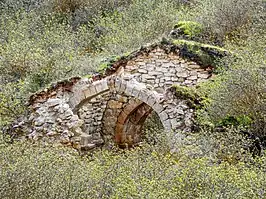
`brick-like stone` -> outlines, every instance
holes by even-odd
[[[168,119],[162,122],[165,130],[166,132],[170,132],[172,129],[171,123]]]
[[[147,70],[143,69],[139,69],[138,72],[143,74],[147,74],[149,72]]]
[[[186,79],[191,80],[197,80],[198,77],[196,76],[190,76]]]
[[[95,88],[98,94],[99,93],[109,90],[107,89],[109,89],[106,83],[105,85],[103,82],[97,82],[99,83],[95,84]]]
[[[124,93],[125,90],[127,86],[127,81],[123,81],[118,84],[120,84],[119,89],[120,90],[116,90],[120,93]],[[118,88],[118,87],[117,86],[117,88]]]
[[[134,87],[132,91],[132,96],[137,97],[138,99],[139,93],[140,91],[138,87]]]
[[[157,102],[151,107],[156,111],[157,115],[158,114],[164,110],[163,106]]]
[[[167,113],[164,111],[160,113],[159,116],[162,122],[163,121],[164,121],[168,119],[169,118]]]
[[[123,108],[122,107],[123,103],[119,102],[120,101],[110,100],[107,105],[108,108],[117,109]]]
[[[184,78],[188,77],[188,72],[184,71],[186,72],[179,72],[181,73],[177,72],[176,75],[178,77]]]
[[[140,90],[139,97],[139,98],[141,101],[146,103],[149,96],[149,91],[147,90],[142,90],[141,92]]]
[[[167,69],[171,67],[172,65],[173,67],[173,64],[168,62],[169,61],[166,62],[161,65],[163,68],[167,68]]]
[[[129,95],[127,96],[132,96],[132,92],[135,85],[127,84],[127,86],[124,92],[125,92],[125,94]]]
[[[200,65],[194,64],[190,64],[187,66],[191,69],[200,69],[202,67]]]
[[[127,114],[123,111],[122,111],[119,116],[117,122],[121,124],[124,124],[125,120],[126,121],[128,114]]]
[[[91,86],[86,88],[83,90],[83,94],[84,94],[86,98],[89,98],[97,93],[96,88],[95,90],[95,86],[91,85]]]
[[[162,73],[168,72],[168,68],[158,67],[155,69],[159,72],[163,72]]]
[[[154,80],[157,78],[155,77],[147,74],[143,74],[142,77],[143,80]]]
[[[211,75],[212,74],[206,73],[200,73],[199,72],[198,77],[204,79],[208,79]]]
[[[156,97],[152,94],[151,96],[150,94],[147,100],[146,103],[147,104],[152,107],[156,102]]]
[[[63,100],[56,98],[58,99],[55,99],[51,98],[53,99],[48,99],[46,103],[48,107],[53,107],[58,105],[63,102],[61,101]]]
[[[159,71],[150,71],[149,70],[148,75],[155,76],[159,75],[163,75],[163,73]]]

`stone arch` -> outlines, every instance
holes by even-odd
[[[152,111],[152,108],[146,104],[142,102],[140,102],[136,104],[128,104],[121,112],[118,117],[114,134],[114,139],[116,144],[117,144],[121,147],[125,147],[125,145],[131,146],[139,142],[140,141],[140,137],[142,130],[143,125],[146,119]]]
[[[167,120],[168,116],[166,112],[164,112],[164,108],[162,103],[164,96],[153,90],[150,90],[146,88],[145,84],[137,82],[136,80],[132,79],[128,81],[126,81],[120,78],[116,78],[115,81],[115,87],[118,92],[126,94],[127,96],[131,96],[135,98],[148,105],[153,110],[157,113],[160,118],[165,130],[170,132],[171,128],[171,123]]]
[[[170,122],[166,120],[167,118],[167,113],[163,112],[164,108],[160,102],[162,100],[163,96],[157,92],[152,90],[147,89],[144,83],[139,83],[133,78],[129,80],[116,76],[110,76],[112,77],[107,77],[101,80],[96,81],[89,85],[86,85],[77,91],[76,91],[74,97],[70,98],[69,103],[75,112],[84,102],[96,96],[108,91],[120,93],[136,98],[150,106],[159,116],[164,127],[166,131],[170,131],[171,127]]]
[[[129,78],[129,79],[117,76],[111,76],[88,85],[84,85],[80,88],[75,89],[75,94],[69,101],[74,113],[88,101],[104,93],[110,92],[127,96],[138,100],[138,102],[134,104],[129,104],[120,112],[117,118],[114,129],[114,133],[112,133],[112,137],[117,144],[123,144],[123,142],[134,143],[136,139],[132,142],[128,141],[131,139],[124,138],[125,136],[126,127],[131,129],[138,128],[138,133],[141,132],[142,125],[147,117],[151,112],[151,111],[155,111],[159,117],[166,131],[170,131],[172,127],[167,114],[164,110],[163,104],[161,104],[162,98],[163,100],[163,95],[156,92],[147,88],[144,83],[139,83],[133,78]],[[106,141],[111,138],[104,138]]]
[[[107,82],[108,78],[104,78],[104,79],[96,81],[90,84],[84,85],[82,87],[78,86],[77,88],[73,88],[73,92],[74,94],[69,100],[69,102],[68,102],[73,110],[73,112],[75,112],[87,101],[99,95],[109,91],[110,90],[108,85]]]

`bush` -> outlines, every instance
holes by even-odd
[[[209,115],[205,121],[208,120],[219,124],[229,118],[234,118],[238,124],[241,124],[249,128],[254,135],[263,138],[266,134],[266,125],[265,121],[266,115],[266,100],[265,89],[266,85],[265,64],[263,60],[265,60],[265,53],[264,51],[265,41],[262,35],[250,35],[248,39],[242,44],[245,46],[237,47],[231,43],[227,43],[228,47],[234,50],[237,56],[232,59],[226,58],[221,64],[220,72],[215,81],[207,83],[201,87],[203,91],[204,89],[208,90],[207,94],[209,97],[209,104],[207,108]]]
[[[125,10],[123,12],[115,13],[112,15],[108,15],[97,22],[97,26],[103,27],[103,39],[102,37],[104,43],[103,50],[107,52],[112,55],[122,54],[136,49],[144,44],[149,43],[157,39],[164,34],[169,33],[175,22],[178,15],[178,5],[172,1],[157,0],[155,1],[143,1],[137,0]]]
[[[226,39],[234,39],[243,36],[248,29],[252,28],[253,24],[261,10],[264,4],[259,0],[222,0],[206,0],[202,1],[195,1],[195,9],[194,13],[196,13],[195,20],[204,25],[205,32],[205,38],[202,38],[207,42],[213,42],[218,44],[223,45]]]
[[[12,145],[8,145],[1,142],[0,147],[0,190],[1,198],[104,198],[177,198],[175,197],[184,198],[232,198],[236,197],[243,198],[264,198],[266,181],[265,176],[266,162],[265,158],[262,158],[248,162],[239,161],[235,162],[222,161],[219,163],[211,163],[207,153],[201,157],[194,157],[185,153],[181,148],[178,154],[169,153],[168,149],[163,147],[165,143],[162,138],[160,145],[151,145],[143,144],[141,148],[137,148],[127,151],[116,152],[104,151],[96,151],[93,155],[81,157],[74,151],[70,149],[39,145],[31,143],[16,143]],[[216,142],[222,153],[226,146],[226,137],[224,137],[225,142]]]
[[[93,70],[97,62],[97,56],[91,59],[92,52],[86,52],[86,48],[92,46],[93,36],[89,31],[80,28],[78,32],[73,32],[67,23],[59,23],[57,18],[51,15],[45,16],[39,15],[34,12],[19,11],[14,14],[2,14],[0,21],[0,85],[1,83],[0,94],[1,97],[0,102],[0,125],[11,121],[21,114],[25,104],[26,99],[30,94],[46,86],[52,82],[55,82],[68,77],[87,74]]]
[[[174,27],[174,31],[171,32],[171,35],[177,38],[187,39],[192,40],[197,40],[198,38],[202,33],[203,29],[201,24],[191,21],[179,21]]]

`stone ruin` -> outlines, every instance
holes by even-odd
[[[29,102],[30,115],[27,119],[30,131],[26,136],[30,139],[56,143],[72,146],[75,148],[88,150],[100,146],[115,144],[121,147],[136,145],[141,140],[142,128],[147,117],[153,112],[158,115],[166,133],[175,130],[185,133],[192,131],[194,119],[194,108],[189,105],[186,99],[177,97],[174,92],[173,85],[177,85],[187,87],[194,87],[201,82],[205,81],[212,77],[213,66],[203,66],[199,60],[192,57],[188,59],[184,58],[183,53],[183,49],[179,46],[162,42],[153,44],[141,49],[110,63],[103,74],[96,74],[89,78],[74,77],[68,80],[59,82],[46,89],[31,96]]]

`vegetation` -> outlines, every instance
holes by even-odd
[[[191,41],[180,39],[177,40],[173,40],[173,44],[177,46],[181,49],[181,56],[182,56],[189,59],[189,60],[193,60],[200,64],[204,67],[212,66],[216,66],[218,64],[216,63],[218,59],[231,54],[230,51],[227,50],[220,47],[210,45],[201,43],[199,42]]]
[[[1,169],[0,176],[1,177],[0,190],[1,198],[115,198],[232,198],[236,197],[245,198],[265,198],[265,186],[266,181],[265,176],[266,162],[265,157],[252,160],[252,158],[240,156],[241,152],[237,151],[236,138],[229,143],[225,136],[220,136],[221,142],[215,142],[214,136],[206,136],[205,139],[198,140],[198,143],[193,143],[193,140],[187,140],[193,144],[189,145],[179,146],[179,153],[170,153],[169,149],[166,144],[163,137],[160,137],[161,142],[156,145],[148,145],[143,143],[142,147],[127,151],[120,151],[114,152],[105,150],[96,152],[91,156],[86,156],[80,157],[77,153],[65,148],[56,148],[48,146],[39,146],[28,143],[19,143],[12,145],[7,145],[1,142],[0,151],[1,156],[0,165]],[[216,156],[223,161],[217,162]]]
[[[191,21],[179,21],[174,27],[177,31],[177,37],[180,36],[181,38],[184,37],[186,39],[192,40],[197,38],[202,32],[202,25],[199,23]]]
[[[266,160],[265,156],[266,138],[266,77],[265,0],[257,0],[109,0],[1,0],[0,5],[0,169],[0,198],[266,198]],[[180,37],[172,43],[182,46],[187,55],[196,54],[204,66],[216,65],[216,78],[199,86],[196,92],[176,86],[178,96],[187,96],[193,103],[199,96],[201,107],[197,108],[198,132],[189,133],[182,142],[176,142],[178,131],[169,137],[165,137],[157,118],[152,118],[150,123],[146,124],[144,140],[141,146],[127,151],[114,150],[110,151],[104,149],[82,156],[71,149],[20,141],[12,144],[5,142],[2,136],[5,128],[14,121],[24,116],[26,112],[25,104],[30,94],[54,82],[73,76],[86,76],[94,71],[101,72],[118,59],[117,55],[124,55],[146,44],[168,36],[173,27],[180,29]],[[227,54],[215,60],[213,55]]]

